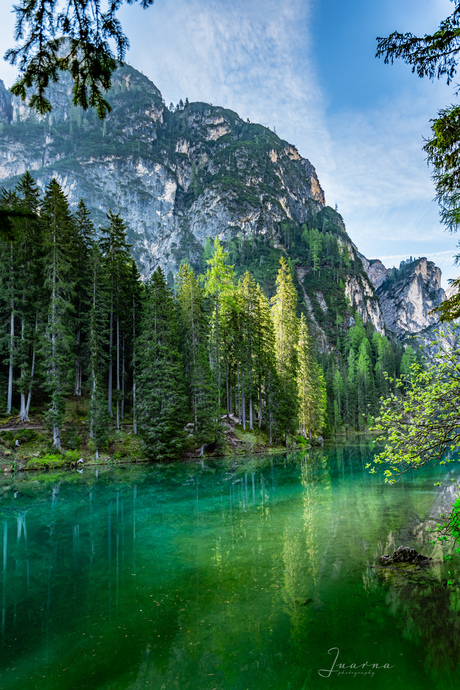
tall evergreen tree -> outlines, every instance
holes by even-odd
[[[109,350],[108,373],[108,414],[113,417],[113,365],[115,360],[115,374],[116,422],[117,428],[120,428],[120,414],[122,393],[121,388],[121,335],[120,330],[122,313],[125,308],[123,297],[123,287],[129,272],[130,261],[129,246],[126,241],[126,225],[121,216],[110,211],[107,215],[109,226],[101,229],[102,235],[100,245],[106,265],[109,299]]]
[[[179,310],[180,336],[181,348],[184,363],[188,393],[193,416],[193,434],[201,446],[201,455],[205,444],[215,442],[219,435],[219,411],[217,403],[217,386],[212,374],[209,364],[208,350],[208,327],[204,291],[197,279],[192,268],[186,264],[180,268],[177,280],[177,298]]]
[[[53,433],[53,446],[59,449],[61,445],[60,429],[64,403],[64,396],[68,382],[68,377],[74,363],[73,350],[73,305],[75,278],[72,265],[74,229],[66,197],[54,178],[47,187],[42,208],[43,234],[43,254],[45,285],[48,295],[47,321],[44,334],[42,351],[43,365],[46,371],[45,383],[51,397],[48,416]]]
[[[84,202],[80,200],[75,217],[75,251],[73,259],[76,279],[75,290],[75,326],[76,330],[75,343],[75,370],[74,395],[80,396],[82,392],[82,380],[84,367],[85,349],[88,345],[85,341],[88,329],[88,310],[92,300],[91,291],[92,279],[90,258],[95,238],[95,230],[90,218],[90,213]]]
[[[14,365],[16,339],[15,326],[15,318],[19,292],[16,273],[16,246],[18,239],[17,227],[9,222],[9,233],[3,237],[5,241],[2,253],[2,264],[0,268],[2,285],[2,294],[6,315],[7,328],[5,329],[3,339],[6,345],[7,357],[5,361],[8,367],[8,377],[6,407],[6,413],[10,414],[12,410]],[[15,192],[8,192],[2,189],[0,202],[3,209],[13,213],[17,206],[17,198]]]
[[[254,369],[255,383],[257,387],[258,411],[258,419],[259,429],[262,425],[263,411],[268,405],[269,396],[274,394],[274,390],[273,386],[275,379],[276,369],[275,336],[273,322],[271,315],[269,303],[261,287],[258,283],[256,286],[256,300],[254,314],[254,338],[253,336]]]
[[[281,386],[279,403],[279,413],[281,417],[285,440],[287,434],[295,433],[297,424],[298,402],[297,376],[298,360],[298,339],[299,323],[296,316],[297,296],[288,263],[283,257],[280,261],[281,266],[276,279],[276,293],[272,300],[272,313],[275,335],[275,346],[277,366],[277,371]]]
[[[313,433],[320,432],[324,426],[326,405],[325,390],[325,384],[321,369],[314,359],[310,337],[304,314],[301,314],[299,326],[298,355],[297,382],[299,401],[299,424],[302,435],[312,437]]]
[[[24,216],[19,221],[20,230],[18,276],[20,287],[20,298],[18,302],[18,313],[20,320],[20,335],[18,364],[20,368],[20,378],[18,384],[21,399],[20,406],[20,420],[24,422],[28,421],[35,373],[38,329],[40,314],[43,310],[43,281],[41,247],[42,243],[41,230],[41,223],[39,218],[40,194],[38,187],[30,173],[26,171],[19,181],[16,187],[19,208],[24,212]]]
[[[107,440],[109,427],[107,404],[103,387],[103,368],[105,364],[104,349],[106,338],[105,330],[107,309],[105,287],[104,265],[101,251],[98,245],[94,244],[89,255],[88,267],[90,272],[90,305],[88,331],[89,362],[90,404],[89,412],[90,438],[94,444],[96,458],[98,458],[100,449]]]
[[[187,405],[182,358],[180,353],[176,309],[171,291],[167,284],[162,269],[158,268],[146,284],[140,333],[136,346],[137,356],[138,400],[139,431],[147,452],[157,459],[177,456],[183,448]]]
[[[223,306],[228,304],[233,300],[234,284],[234,274],[233,267],[228,264],[228,252],[224,251],[217,236],[214,242],[214,253],[207,261],[208,266],[204,280],[205,294],[211,298],[212,304],[212,309],[210,329],[210,365],[217,383],[219,409],[221,404],[221,392],[223,376],[223,340],[221,330],[221,314]]]

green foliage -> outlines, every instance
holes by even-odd
[[[148,453],[156,459],[177,457],[183,449],[187,404],[182,359],[179,350],[178,330],[176,309],[171,292],[166,283],[162,270],[158,268],[152,275],[146,286],[141,327],[137,343],[139,390],[139,403],[138,407],[141,437]]]
[[[215,443],[220,439],[220,433],[217,384],[210,368],[208,353],[208,326],[204,292],[191,268],[187,265],[182,265],[177,278],[177,298],[179,310],[179,326],[180,340],[190,404],[193,414],[193,435],[199,445]]]
[[[59,454],[55,454],[47,453],[41,457],[35,458],[30,459],[27,463],[27,469],[51,469],[64,466],[66,464],[70,464],[71,460],[67,457],[63,455]]]
[[[418,37],[410,33],[393,32],[390,36],[378,39],[377,57],[384,57],[385,63],[390,63],[399,58],[411,66],[413,71],[420,77],[428,77],[430,80],[444,78],[449,85],[457,72],[458,65],[460,26],[460,3],[455,0],[455,8],[451,15],[442,21],[437,31]],[[427,141],[424,147],[429,162],[433,167],[433,178],[436,190],[436,197],[440,205],[442,220],[450,230],[457,230],[460,223],[460,182],[459,175],[460,151],[459,147],[460,135],[460,107],[456,104],[440,110],[436,118],[432,120],[432,138]],[[443,321],[457,318],[460,313],[458,295],[444,302],[439,310]]]
[[[237,418],[243,428],[285,443],[300,432],[306,436],[346,429],[364,429],[376,410],[377,398],[395,388],[384,374],[399,375],[402,354],[368,324],[364,324],[344,297],[344,282],[350,273],[359,281],[362,269],[350,247],[339,215],[332,209],[313,210],[304,223],[284,219],[277,228],[279,248],[265,235],[246,237],[238,227],[226,245],[208,237],[204,251],[205,275],[199,277],[184,261],[172,294],[173,277],[156,272],[147,286],[141,283],[126,240],[127,229],[121,216],[111,213],[97,240],[87,207],[81,202],[74,217],[70,214],[67,201],[55,180],[50,185],[43,200],[31,176],[27,174],[8,197],[11,208],[26,207],[32,215],[11,220],[17,241],[8,244],[0,259],[0,293],[2,365],[0,369],[1,382],[12,382],[11,410],[20,401],[26,411],[32,394],[49,409],[48,422],[56,441],[73,450],[86,445],[92,450],[120,448],[112,430],[111,401],[117,402],[116,428],[132,423],[134,436],[138,430],[150,458],[177,457],[184,447],[185,425],[195,445],[215,447],[223,442],[221,421],[224,411]],[[218,110],[250,141],[256,164],[274,171],[266,148],[268,144],[282,157],[284,143],[266,129],[243,125],[234,113]],[[312,333],[317,321],[336,349],[318,358]],[[244,153],[236,142],[218,155],[243,171]],[[193,168],[196,185],[207,184],[204,161],[198,155]],[[176,126],[194,109],[210,110],[205,104],[189,104],[174,114]],[[406,372],[412,358],[407,350],[402,371]],[[203,252],[194,254],[195,267],[203,260]],[[140,447],[135,444],[124,449],[131,455]],[[74,402],[63,404],[72,392]],[[314,318],[306,305],[311,302]],[[76,129],[79,120],[71,115]]]
[[[450,540],[456,546],[455,553],[460,553],[460,497],[457,493],[456,499],[451,503],[452,509],[449,514],[441,514],[440,516],[445,522],[437,523],[435,527],[426,530],[436,535],[431,543],[435,545],[436,541],[443,543]],[[445,560],[450,560],[453,555],[445,555]],[[456,488],[459,488],[458,481]],[[452,582],[447,584],[453,584]]]
[[[30,106],[42,114],[52,111],[51,103],[45,96],[46,89],[50,82],[58,82],[61,70],[70,73],[73,80],[73,102],[86,110],[89,106],[95,107],[99,118],[103,119],[111,109],[109,104],[101,94],[111,86],[111,76],[119,62],[123,62],[129,43],[116,16],[117,11],[123,0],[110,3],[106,14],[102,11],[99,2],[89,3],[85,0],[67,0],[62,6],[55,0],[43,0],[39,3],[28,0],[20,0],[14,7],[17,21],[14,39],[22,43],[7,51],[5,58],[12,64],[18,64],[22,74],[11,89],[13,93],[25,100],[27,96],[27,89],[34,87],[35,91],[30,99]],[[153,0],[140,0],[143,8],[153,4]],[[110,45],[112,41],[116,46],[116,60]]]
[[[424,369],[418,362],[411,365],[409,382],[400,380],[396,382],[397,389],[387,400],[383,401],[379,417],[376,421],[376,429],[383,433],[380,438],[385,444],[384,451],[375,458],[375,464],[384,466],[385,481],[393,484],[403,473],[422,466],[429,462],[436,462],[444,466],[455,461],[455,453],[460,446],[460,399],[458,385],[458,380],[460,373],[460,351],[455,348],[449,351],[441,350]],[[376,466],[371,471],[376,473]]]

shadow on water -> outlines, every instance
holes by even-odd
[[[0,538],[2,546],[1,601],[1,660],[0,689],[37,688],[45,690],[179,688],[236,690],[370,687],[381,688],[450,687],[459,682],[456,663],[459,600],[457,587],[444,584],[455,563],[443,564],[441,551],[433,552],[439,562],[420,576],[400,580],[374,567],[380,555],[401,542],[419,549],[428,547],[425,524],[449,497],[447,485],[435,490],[431,475],[415,475],[393,488],[364,470],[374,451],[373,441],[363,440],[352,445],[278,455],[228,459],[204,463],[134,468],[109,468],[104,471],[9,478],[0,483]],[[339,649],[338,664],[374,664],[373,675],[333,669],[328,679],[318,671],[331,669],[331,648]]]

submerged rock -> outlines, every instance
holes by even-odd
[[[398,564],[400,563],[418,565],[432,561],[432,559],[421,554],[411,547],[399,546],[390,557],[387,553],[383,555],[379,558],[379,565],[384,566]]]

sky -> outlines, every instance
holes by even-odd
[[[460,236],[451,235],[441,226],[429,170],[422,147],[430,132],[430,121],[441,108],[455,101],[454,86],[417,78],[403,62],[388,66],[375,58],[376,36],[385,36],[395,30],[421,35],[434,31],[455,6],[448,0],[224,0],[155,0],[154,6],[144,11],[137,4],[124,6],[118,15],[131,44],[126,61],[149,77],[161,91],[167,103],[184,100],[208,102],[235,110],[240,116],[274,129],[280,137],[290,142],[315,166],[329,206],[337,205],[353,242],[367,258],[380,258],[386,266],[398,265],[403,258],[426,256],[443,270],[443,286],[460,272],[452,263]],[[10,0],[2,0],[0,10],[0,53],[13,45],[14,17]],[[11,87],[17,70],[0,59],[0,78]]]

